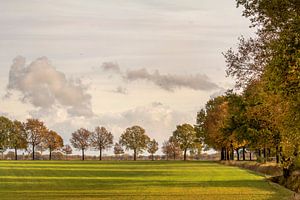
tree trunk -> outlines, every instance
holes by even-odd
[[[99,151],[99,159],[101,162],[102,158],[102,148],[100,148]]]
[[[34,143],[32,147],[33,149],[32,156],[32,160],[35,160],[35,146]]]
[[[279,149],[277,145],[276,147],[276,162],[278,165],[279,161],[279,150],[278,152]]]
[[[84,155],[84,149],[82,149],[82,160],[84,161],[85,160]]]
[[[261,157],[261,151],[262,150],[258,149],[258,156]]]
[[[264,163],[266,163],[266,156],[267,158],[266,152],[266,148],[263,149]]]
[[[152,161],[154,161],[154,155],[152,153]]]
[[[220,160],[223,161],[224,159],[224,151],[223,153],[224,150],[222,146],[221,151],[221,155],[219,156],[221,156]]]
[[[234,160],[234,151],[232,143],[231,145],[231,152],[230,150],[231,154],[231,158],[229,159]]]
[[[187,149],[184,149],[184,161],[186,161],[186,157]]]
[[[17,147],[15,147],[15,160],[18,160],[17,155]]]
[[[176,159],[176,152],[174,152],[173,157],[175,161]]]
[[[239,155],[239,148],[236,149],[237,157],[238,162],[240,160]]]
[[[250,150],[249,154],[250,152],[250,161],[252,161],[252,152]]]
[[[227,160],[231,160],[230,159],[229,149],[226,149],[227,153],[226,155],[227,159]]]
[[[243,161],[245,161],[245,146],[243,146]]]
[[[49,150],[49,160],[52,160],[52,151],[50,147]]]
[[[136,161],[136,149],[134,149],[134,161]]]

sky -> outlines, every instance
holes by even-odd
[[[0,0],[0,115],[24,121],[28,118],[38,118],[44,121],[49,128],[58,132],[68,144],[72,132],[82,127],[92,130],[97,126],[104,126],[113,133],[115,143],[127,127],[138,125],[143,126],[149,136],[156,139],[160,144],[170,136],[178,124],[188,123],[195,124],[196,115],[209,99],[233,87],[233,80],[225,77],[226,64],[222,52],[236,46],[238,37],[242,35],[247,37],[253,35],[253,30],[249,29],[250,22],[242,16],[241,9],[237,8],[234,0],[183,0],[67,0],[52,1],[26,0]]]

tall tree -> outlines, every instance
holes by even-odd
[[[15,160],[19,159],[18,158],[17,153],[18,149],[26,149],[28,145],[26,132],[24,124],[22,122],[15,120],[13,123],[13,129],[11,133],[9,135],[9,146],[15,150]]]
[[[180,145],[180,146],[184,153],[184,161],[186,161],[187,155],[187,150],[193,147],[194,144],[197,138],[195,129],[192,125],[188,124],[181,124],[183,125],[178,125],[176,130],[173,133],[174,138],[177,140]]]
[[[47,132],[48,131],[46,127],[43,122],[42,122],[37,119],[27,119],[27,121],[25,125],[26,134],[28,138],[28,143],[31,145],[32,149],[32,160],[35,160],[35,147],[41,143],[44,136]]]
[[[85,160],[84,153],[85,150],[90,146],[90,142],[89,142],[91,134],[91,132],[86,129],[82,128],[79,129],[73,133],[72,134],[72,139],[71,137],[70,141],[74,148],[78,148],[77,149],[82,151],[82,160]]]
[[[121,135],[119,143],[124,146],[127,148],[125,149],[130,149],[134,151],[134,160],[136,160],[137,156],[137,154],[143,152],[143,150],[147,148],[147,145],[150,139],[146,134],[144,129],[142,127],[138,126],[133,126],[131,127],[126,129],[124,133]]]
[[[281,162],[283,163],[285,177],[289,176],[295,162],[299,158],[300,140],[300,86],[300,34],[299,36],[300,28],[300,4],[298,0],[259,0],[236,0],[238,6],[244,7],[243,15],[251,20],[252,26],[258,29],[255,39],[241,40],[237,52],[230,50],[225,54],[228,75],[235,77],[237,81],[237,87],[243,83],[246,87],[250,85],[255,81],[259,80],[267,94],[261,104],[252,106],[250,114],[258,113],[259,110],[266,114],[259,116],[263,118],[263,123],[259,120],[255,120],[259,128],[258,134],[266,133],[269,135],[275,131],[275,142],[281,144]],[[272,114],[278,107],[274,100],[268,101],[273,98],[283,100],[280,104],[280,117],[276,116]],[[269,123],[270,116],[282,122],[283,123]],[[255,79],[255,70],[257,73],[259,68],[259,76]],[[258,129],[254,129],[256,133]],[[267,121],[267,126],[264,125]]]
[[[49,152],[49,160],[53,159],[52,158],[52,152],[56,150],[58,150],[63,147],[63,140],[61,136],[57,133],[55,131],[49,130],[51,131],[47,131],[43,140],[44,145],[48,148]]]
[[[149,154],[150,152],[151,156],[152,162],[154,159],[154,154],[157,152],[158,148],[158,142],[154,139],[150,141],[149,141],[147,145],[147,150]]]
[[[91,133],[91,137],[90,138],[91,142],[91,146],[96,149],[99,150],[99,160],[102,160],[102,151],[111,147],[113,143],[113,136],[111,132],[107,131],[108,130],[104,127],[96,127],[94,132]]]
[[[67,155],[72,154],[72,150],[71,146],[67,144],[68,145],[64,145],[62,148],[62,152],[65,153],[66,160],[68,160],[68,159]]]

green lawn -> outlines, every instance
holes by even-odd
[[[121,200],[126,199],[168,199],[172,200],[181,199],[213,199],[232,200],[237,199],[252,200],[276,199],[281,200],[291,195],[289,191],[281,187],[269,183],[262,177],[249,171],[243,170],[238,168],[220,165],[212,162],[153,161],[122,162],[76,161],[0,161],[0,200],[11,199],[15,200],[20,199],[113,199]]]

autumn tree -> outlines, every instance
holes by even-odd
[[[47,131],[44,138],[43,137],[43,142],[46,148],[47,146],[49,153],[49,160],[53,159],[52,158],[52,152],[56,150],[58,150],[63,147],[63,140],[61,136],[57,133],[55,131],[49,130],[51,131]]]
[[[13,123],[13,128],[10,134],[9,135],[9,147],[13,149],[14,149],[15,153],[15,160],[17,160],[17,150],[20,149],[26,149],[28,144],[27,139],[27,137],[25,127],[23,123],[19,121],[15,120]]]
[[[43,138],[47,132],[48,131],[46,127],[43,122],[42,122],[37,119],[27,119],[27,121],[25,125],[26,134],[28,138],[27,139],[32,148],[32,160],[35,160],[35,147],[41,143]]]
[[[152,140],[150,140],[147,145],[147,150],[150,155],[151,153],[151,158],[153,162],[154,159],[154,155],[156,151],[157,153],[158,147],[158,142],[154,139]]]
[[[115,143],[114,148],[114,153],[117,157],[122,154],[124,154],[124,151],[121,144],[117,143]]]
[[[82,151],[82,160],[84,160],[85,159],[84,154],[85,150],[90,147],[90,140],[91,132],[86,129],[82,128],[79,129],[73,133],[72,132],[72,136],[70,140],[70,141],[74,148],[75,148]]]
[[[146,134],[145,131],[146,130],[139,126],[133,126],[131,127],[126,129],[124,133],[121,135],[119,143],[124,146],[127,148],[125,149],[129,149],[133,150],[134,154],[134,160],[136,160],[137,156],[137,154],[143,152],[147,147],[147,145],[150,139]]]
[[[64,145],[61,150],[62,150],[62,151],[65,155],[67,161],[67,158],[68,160],[67,155],[72,154],[72,149],[70,145]]]
[[[99,150],[99,160],[102,160],[102,151],[111,147],[113,143],[113,136],[111,132],[107,131],[108,130],[104,127],[96,127],[94,132],[91,133],[90,139],[91,143],[91,147],[95,148],[95,149]]]
[[[192,148],[197,138],[195,129],[192,125],[188,124],[181,124],[183,125],[178,125],[177,128],[173,133],[173,135],[175,139],[179,144],[184,153],[184,159],[186,162],[187,150]]]
[[[260,104],[252,105],[248,112],[254,119],[258,128],[252,129],[259,134],[266,134],[269,136],[275,136],[275,142],[278,147],[278,140],[281,151],[281,160],[284,170],[285,177],[289,176],[297,159],[299,159],[300,139],[300,86],[300,52],[299,18],[300,8],[299,0],[284,0],[280,1],[270,0],[263,0],[259,1],[253,0],[237,0],[237,5],[243,8],[243,16],[250,19],[252,26],[257,28],[257,33],[255,38],[245,39],[241,39],[237,51],[229,50],[225,55],[227,66],[227,75],[234,77],[237,81],[237,86],[243,85],[248,89],[253,82],[258,81],[262,83],[260,87],[264,90],[263,98]],[[279,109],[279,117],[272,113]],[[279,108],[275,102],[281,99]],[[276,119],[276,124],[272,123],[271,118]],[[263,112],[257,119],[256,114]]]
[[[169,140],[163,142],[162,148],[162,152],[166,155],[167,161],[169,157],[173,158],[174,160],[181,155],[181,149],[179,144],[176,139],[172,136],[169,139]]]

